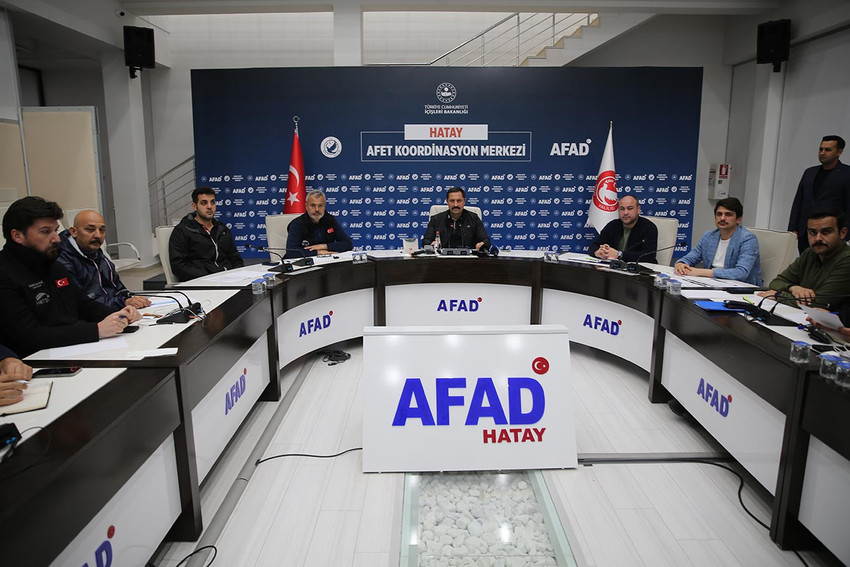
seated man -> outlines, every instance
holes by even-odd
[[[464,208],[466,200],[464,190],[459,187],[451,187],[447,190],[446,201],[449,210],[436,214],[430,218],[423,240],[423,245],[433,245],[437,233],[440,233],[441,247],[446,248],[469,248],[489,250],[491,246],[491,241],[481,220],[478,215]]]
[[[169,239],[169,255],[173,273],[180,281],[186,281],[214,273],[236,268],[243,267],[244,263],[236,247],[230,229],[215,218],[216,202],[214,189],[207,187],[199,187],[192,192],[192,212],[188,213],[174,229]]]
[[[23,394],[27,386],[26,382],[30,380],[32,376],[32,368],[19,360],[15,354],[4,346],[0,344],[0,406],[13,404],[23,400]]]
[[[150,306],[151,302],[147,298],[140,296],[132,296],[121,281],[114,265],[102,250],[106,232],[105,219],[94,210],[83,210],[74,218],[74,225],[60,234],[61,239],[59,260],[68,271],[71,281],[85,292],[90,297],[109,306],[120,309],[127,305],[139,309]]]
[[[7,241],[0,254],[0,310],[9,324],[0,327],[0,343],[7,346],[23,357],[42,349],[91,342],[120,333],[130,323],[141,319],[138,311],[130,305],[120,309],[109,307],[90,298],[80,289],[70,282],[67,270],[57,259],[59,252],[58,220],[62,217],[62,210],[56,203],[32,196],[20,199],[11,204],[3,218],[3,233]]]
[[[841,310],[850,300],[850,248],[844,242],[848,230],[846,226],[843,212],[838,210],[821,210],[812,212],[808,215],[807,230],[809,246],[794,262],[774,279],[769,285],[770,290],[758,294],[767,297],[775,296],[778,291],[787,292],[791,297],[779,297],[779,301],[793,305],[800,303],[831,310]]]
[[[630,195],[626,195],[619,200],[619,218],[609,222],[592,242],[588,249],[588,254],[604,259],[620,259],[626,262],[633,262],[644,261],[650,263],[657,263],[656,256],[658,233],[656,225],[650,220],[640,217],[640,206],[636,198]]]
[[[719,201],[715,206],[715,223],[717,228],[706,232],[694,248],[674,265],[676,274],[710,277],[742,281],[761,287],[759,245],[756,236],[741,225],[743,206],[737,198],[731,197]],[[692,267],[702,262],[703,268]]]
[[[300,216],[292,220],[288,227],[288,233],[286,246],[288,257],[296,257],[320,255],[325,255],[352,250],[353,242],[340,224],[332,214],[326,212],[326,198],[323,192],[319,190],[312,190],[306,196],[306,212]]]

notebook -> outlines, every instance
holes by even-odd
[[[24,392],[24,400],[7,406],[0,407],[0,416],[3,416],[20,413],[41,409],[47,407],[52,387],[54,381],[38,380],[28,382],[28,387]]]

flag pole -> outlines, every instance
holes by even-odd
[[[300,117],[296,116],[293,116],[292,120],[293,120],[295,127],[295,133],[298,134],[299,134],[299,130],[298,125],[300,121]]]

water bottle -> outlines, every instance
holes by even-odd
[[[434,252],[437,253],[441,247],[441,241],[439,231],[437,231],[433,242]]]

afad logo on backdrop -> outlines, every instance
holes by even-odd
[[[480,306],[483,301],[482,296],[475,299],[440,299],[440,300],[437,306],[437,312],[476,312],[479,310]]]
[[[591,314],[587,314],[582,325],[582,326],[615,336],[619,334],[619,331],[622,324],[622,320],[618,320],[616,321],[597,316],[592,316]]]
[[[235,405],[244,394],[246,390],[246,383],[247,369],[243,368],[242,374],[239,378],[228,390],[225,395],[225,415],[232,411]]]
[[[711,384],[703,378],[701,378],[696,393],[718,413],[724,418],[728,416],[730,409],[730,405],[732,402],[732,395],[730,394],[724,396]]]
[[[111,567],[113,558],[113,549],[110,541],[113,537],[115,533],[115,529],[114,525],[110,525],[107,531],[107,539],[105,540],[96,548],[94,557],[95,561],[93,567]],[[87,561],[82,567],[90,567],[90,565]]]
[[[509,426],[482,429],[482,444],[542,442],[546,427],[529,427],[541,421],[545,413],[546,400],[544,387],[535,377],[507,377],[507,392],[499,392],[492,377],[477,377],[469,402],[461,391],[467,390],[467,377],[435,378],[435,399],[433,403],[434,411],[423,386],[421,378],[407,378],[400,394],[392,426],[406,427],[408,420],[419,420],[422,426],[451,426],[451,406],[467,408],[464,427],[478,427],[482,418],[491,419],[495,426]],[[531,364],[532,371],[540,377],[549,372],[549,361],[543,357],[536,357]]]
[[[327,314],[308,319],[302,322],[301,322],[298,336],[301,337],[308,335],[316,331],[327,329],[332,323],[333,311],[331,310]]]

